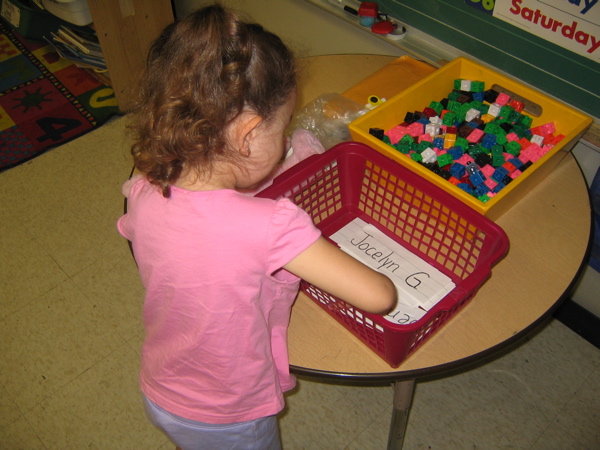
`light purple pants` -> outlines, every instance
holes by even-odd
[[[152,423],[169,437],[173,443],[183,450],[223,450],[227,449],[254,450],[280,450],[281,448],[276,416],[271,416],[246,422],[227,424],[209,424],[190,420],[171,414],[144,397],[144,404],[147,416]]]

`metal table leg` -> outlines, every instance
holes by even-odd
[[[408,418],[413,396],[415,379],[399,381],[394,382],[394,389],[393,408],[387,448],[389,450],[398,450],[402,448],[408,420]]]

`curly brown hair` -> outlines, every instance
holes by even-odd
[[[244,110],[254,111],[267,122],[279,107],[285,103],[296,87],[296,70],[293,54],[278,37],[257,24],[243,21],[239,15],[217,3],[199,10],[168,26],[152,44],[140,85],[138,102],[132,111],[136,119],[131,127],[134,134],[132,153],[136,168],[144,174],[150,182],[160,187],[165,197],[170,197],[170,187],[181,175],[185,168],[201,173],[209,173],[217,160],[234,160],[235,154],[226,146],[225,127]]]

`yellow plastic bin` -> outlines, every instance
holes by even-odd
[[[571,149],[592,122],[590,117],[566,105],[520,83],[466,58],[461,57],[454,60],[351,123],[349,129],[353,140],[367,144],[428,180],[492,220],[497,219],[546,176],[550,173]],[[378,128],[388,130],[403,122],[407,112],[422,111],[433,101],[440,101],[452,91],[455,79],[465,79],[485,82],[485,89],[490,89],[494,85],[498,85],[511,92],[534,103],[541,113],[537,117],[529,114],[533,120],[532,127],[554,122],[557,134],[563,134],[565,138],[497,194],[485,203],[469,194],[370,134],[369,128]]]

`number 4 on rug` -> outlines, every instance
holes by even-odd
[[[38,142],[43,142],[49,139],[56,141],[60,141],[67,132],[74,130],[82,125],[80,121],[72,118],[65,118],[45,117],[35,121],[46,134],[37,138]]]

